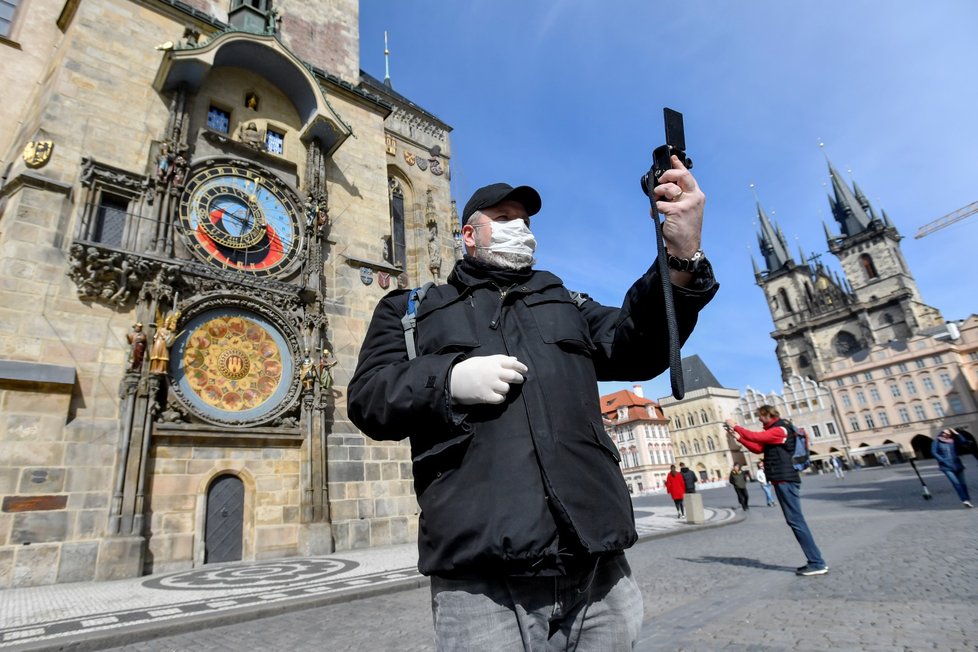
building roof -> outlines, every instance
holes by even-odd
[[[651,400],[640,396],[629,390],[620,390],[620,391],[605,395],[601,397],[601,409],[604,419],[615,424],[620,424],[630,421],[636,420],[665,419],[661,409],[658,404]],[[627,409],[627,417],[618,419],[618,410],[623,407]],[[654,409],[655,417],[650,416],[647,408],[651,405]]]
[[[682,365],[683,375],[686,392],[702,389],[711,388],[724,388],[698,355],[693,355],[682,358]]]

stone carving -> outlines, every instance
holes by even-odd
[[[393,115],[394,119],[405,125],[409,131],[413,129],[433,136],[440,141],[445,141],[445,130],[420,115],[401,108],[396,108]]]
[[[314,369],[314,364],[310,356],[309,350],[307,348],[304,352],[304,356],[300,366],[299,372],[304,392],[310,392],[313,390],[316,379],[316,373]]]
[[[329,348],[324,348],[318,366],[318,379],[320,387],[323,391],[330,391],[333,385],[332,369],[338,362],[332,355]]]
[[[137,292],[143,283],[145,266],[139,264],[140,257],[95,247],[74,243],[69,250],[69,268],[67,274],[77,284],[77,293],[80,299],[96,300],[117,306],[124,306],[133,294]]]
[[[251,121],[241,126],[239,130],[239,137],[241,142],[259,151],[265,150],[265,132],[258,130],[255,122]]]

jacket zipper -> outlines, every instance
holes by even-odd
[[[501,312],[509,291],[515,286],[512,285],[504,289],[497,286],[500,296],[500,301],[496,311],[489,325],[492,330],[497,330],[501,319]]]

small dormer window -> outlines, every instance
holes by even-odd
[[[627,408],[625,407],[619,407],[618,410],[618,420],[622,420],[627,418]]]
[[[208,128],[221,133],[229,133],[230,121],[230,113],[213,105],[208,109],[207,122]]]

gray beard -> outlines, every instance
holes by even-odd
[[[524,254],[508,252],[495,252],[487,248],[476,247],[472,256],[477,260],[491,266],[511,270],[520,270],[531,267],[535,261],[532,254]]]

